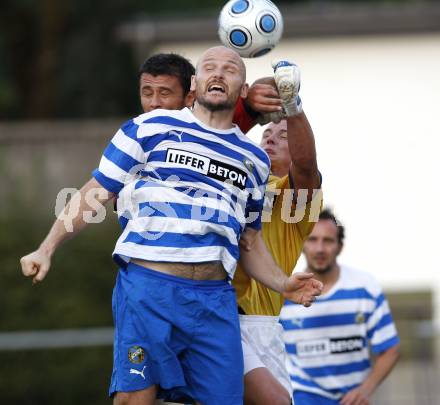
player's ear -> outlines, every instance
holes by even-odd
[[[191,82],[190,91],[191,91],[195,92],[196,86],[196,76],[194,75],[193,74],[191,78]]]
[[[343,249],[344,246],[343,243],[339,243],[338,246],[337,256],[338,255],[339,255]]]
[[[240,95],[242,98],[246,98],[248,94],[249,87],[248,83],[244,83],[242,86],[241,90]]]
[[[190,90],[187,94],[184,99],[184,102],[185,106],[189,108],[193,106],[195,99],[195,92],[194,90]]]

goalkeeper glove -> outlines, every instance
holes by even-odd
[[[287,117],[294,116],[302,112],[302,104],[299,96],[300,82],[300,71],[297,65],[288,61],[281,60],[272,62],[272,66],[274,70],[274,78],[282,103],[285,114]]]

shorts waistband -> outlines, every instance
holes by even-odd
[[[243,315],[239,314],[239,316],[240,322],[253,323],[278,323],[279,319],[279,316],[274,316],[254,315]]]
[[[227,279],[223,280],[194,280],[164,273],[159,272],[130,262],[125,269],[125,271],[129,272],[135,272],[143,276],[152,278],[165,280],[169,282],[194,288],[201,288],[205,289],[223,287],[230,285]]]

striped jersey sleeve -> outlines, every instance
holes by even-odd
[[[375,308],[367,323],[367,334],[371,345],[371,349],[375,354],[379,354],[398,344],[399,340],[398,336],[392,317],[389,305],[382,291],[375,298]]]
[[[93,171],[93,175],[100,184],[110,192],[117,194],[121,191],[125,184],[129,184],[144,167],[146,159],[146,155],[137,136],[138,125],[133,120],[129,120],[119,129],[105,150],[102,157],[98,168]]]

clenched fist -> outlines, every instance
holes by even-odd
[[[20,261],[23,275],[27,277],[33,277],[33,282],[34,284],[43,280],[48,272],[50,267],[51,261],[50,255],[39,249],[21,258]]]

